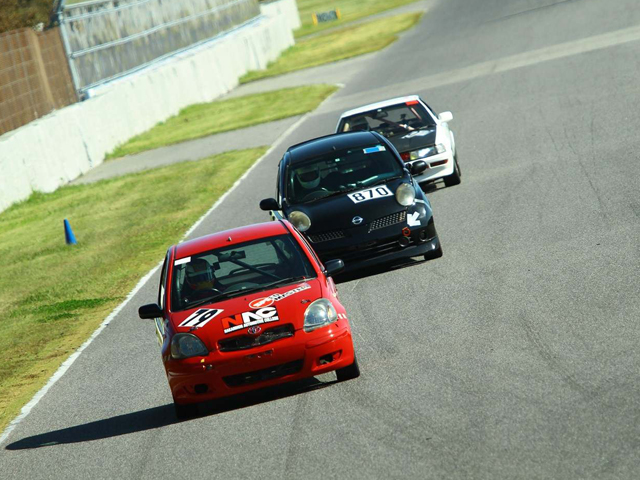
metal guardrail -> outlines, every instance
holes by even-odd
[[[155,0],[97,0],[64,6],[58,16],[76,90],[83,97],[89,89],[136,71],[177,53],[193,47],[240,26],[253,21],[261,15],[258,0],[183,0],[177,1]]]

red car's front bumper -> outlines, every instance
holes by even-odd
[[[212,351],[205,357],[197,357],[181,360],[165,359],[165,368],[175,403],[182,404],[195,403],[240,393],[255,389],[310,377],[349,366],[354,362],[354,351],[350,327],[347,321],[340,318],[337,322],[309,333],[300,330],[295,332],[294,336],[255,348],[230,352]]]

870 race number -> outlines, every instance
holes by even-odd
[[[370,189],[362,190],[358,192],[348,194],[348,197],[355,203],[359,203],[373,199],[385,197],[392,196],[392,192],[384,185],[382,186],[378,186]]]

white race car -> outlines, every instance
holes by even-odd
[[[385,136],[396,148],[406,163],[422,160],[429,166],[423,173],[415,177],[420,184],[443,179],[446,186],[459,185],[461,175],[456,153],[454,135],[447,124],[454,118],[449,110],[436,115],[430,107],[417,95],[412,95],[391,99],[350,110],[342,114],[337,126],[337,133],[361,130],[373,130]]]

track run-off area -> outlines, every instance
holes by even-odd
[[[451,110],[462,177],[461,185],[445,188],[441,183],[427,190],[445,255],[441,258],[397,268],[381,268],[341,282],[337,288],[352,325],[362,376],[339,384],[332,375],[276,389],[270,389],[204,406],[196,419],[176,421],[152,322],[138,319],[137,307],[156,300],[159,274],[150,275],[68,369],[0,442],[0,475],[3,479],[158,478],[386,478],[537,478],[635,479],[640,477],[640,159],[640,11],[635,0],[433,0],[421,22],[384,51],[356,60],[358,69],[329,67],[343,88],[285,132],[263,160],[192,230],[190,237],[270,219],[257,203],[275,192],[276,165],[288,145],[333,132],[341,112],[364,104],[406,94],[420,94],[436,112]]]

